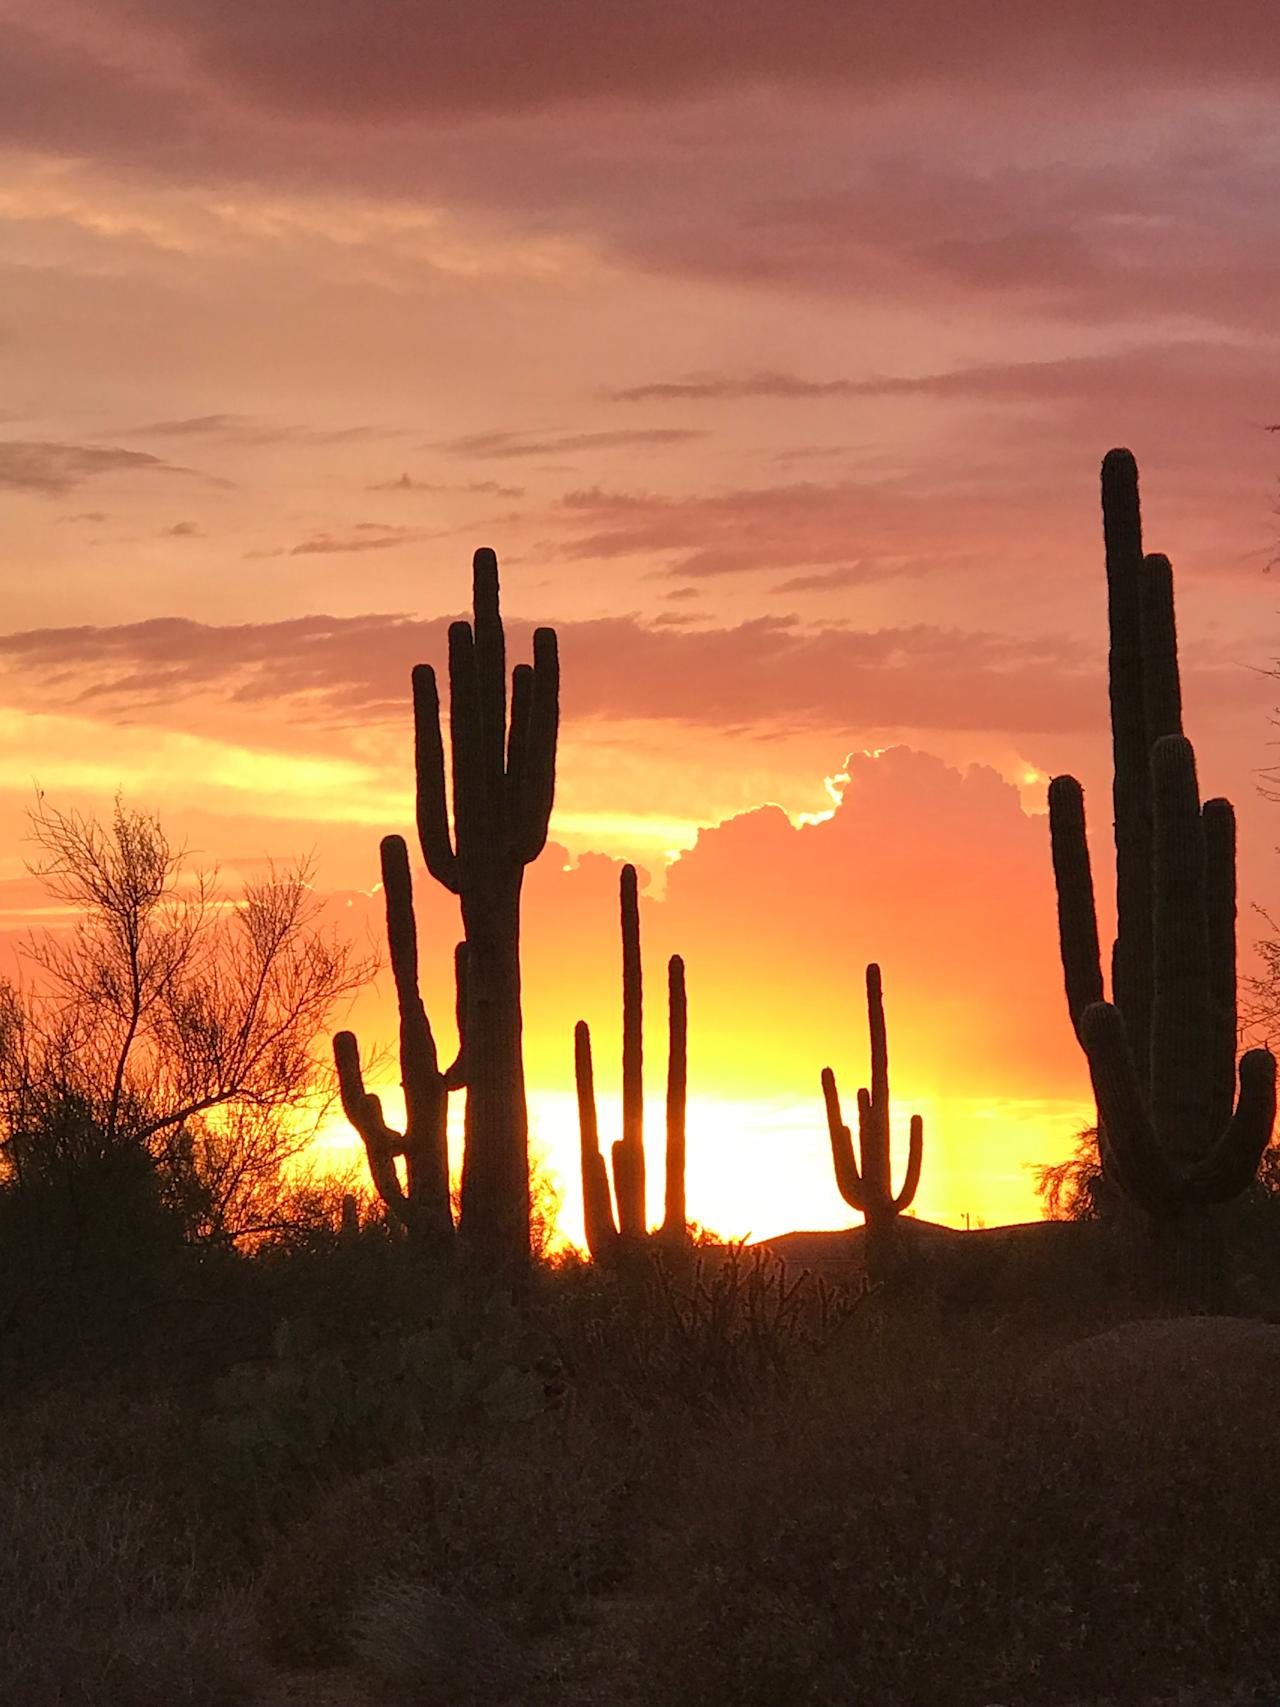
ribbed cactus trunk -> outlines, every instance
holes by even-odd
[[[1236,1070],[1235,821],[1227,800],[1200,802],[1194,751],[1182,733],[1172,573],[1167,557],[1142,553],[1136,465],[1128,451],[1111,451],[1102,465],[1102,491],[1108,589],[1118,931],[1112,959],[1113,1004],[1106,1004],[1082,791],[1074,777],[1057,777],[1050,783],[1049,804],[1062,959],[1071,1018],[1088,1059],[1097,1103],[1100,1157],[1105,1175],[1153,1221],[1152,1242],[1160,1288],[1169,1300],[1194,1309],[1218,1309],[1225,1295],[1219,1207],[1247,1189],[1271,1134],[1275,1112],[1275,1061],[1267,1051],[1249,1050],[1239,1063],[1240,1096],[1234,1107]]]
[[[898,1217],[914,1200],[922,1168],[923,1128],[921,1116],[911,1116],[908,1162],[902,1190],[895,1196],[892,1189],[890,1103],[887,1038],[880,967],[872,963],[865,970],[871,1053],[871,1086],[857,1091],[861,1168],[855,1158],[850,1128],[844,1124],[835,1076],[831,1068],[824,1068],[821,1077],[837,1186],[846,1202],[864,1216],[864,1258],[867,1275],[877,1282],[891,1277],[897,1265],[900,1248]]]
[[[520,1258],[528,1251],[530,1216],[527,1109],[523,1064],[521,990],[519,955],[519,889],[489,897],[483,905],[463,908],[471,983],[468,1020],[470,1060],[464,1126],[464,1149],[461,1188],[460,1233],[487,1257]]]
[[[608,1172],[600,1147],[590,1035],[587,1023],[579,1021],[575,1028],[575,1072],[580,1128],[580,1155],[584,1205],[584,1228],[589,1252],[593,1260],[603,1266],[612,1265],[617,1259],[618,1234],[614,1219]]]
[[[534,631],[534,665],[517,665],[512,675],[509,719],[504,636],[500,614],[497,561],[491,550],[479,550],[473,561],[474,622],[454,622],[449,631],[450,739],[452,770],[452,826],[446,796],[439,697],[433,669],[422,665],[413,670],[418,828],[429,872],[460,899],[467,950],[467,1100],[459,1234],[489,1268],[523,1264],[529,1253],[528,1129],[523,1066],[520,961],[520,906],[524,869],[544,849],[554,793],[559,675],[556,635],[550,628]]]

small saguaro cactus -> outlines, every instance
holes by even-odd
[[[395,1222],[423,1249],[436,1254],[451,1246],[454,1232],[450,1194],[447,1118],[449,1092],[466,1085],[468,1052],[466,1046],[468,953],[465,943],[455,950],[459,1051],[451,1067],[441,1071],[434,1035],[420,994],[417,939],[408,853],[403,838],[388,835],[380,846],[389,951],[399,1010],[399,1059],[406,1111],[405,1131],[399,1134],[385,1122],[380,1097],[365,1090],[357,1039],[350,1030],[337,1033],[333,1044],[343,1110],[364,1142],[372,1182]],[[402,1156],[406,1175],[402,1183],[397,1167]]]
[[[520,1265],[529,1255],[528,1129],[523,1066],[519,947],[520,901],[524,870],[544,849],[553,801],[559,714],[559,665],[556,633],[551,627],[534,630],[532,665],[518,664],[512,672],[509,721],[504,636],[500,614],[497,559],[491,550],[480,549],[473,559],[474,620],[454,622],[449,629],[450,738],[452,770],[452,823],[446,789],[439,695],[434,671],[424,664],[413,669],[418,829],[427,869],[447,890],[459,896],[467,949],[467,1089],[459,1234],[493,1266]]]
[[[850,1128],[844,1124],[835,1076],[829,1066],[821,1074],[837,1186],[846,1202],[865,1217],[865,1271],[874,1279],[882,1278],[892,1266],[895,1247],[895,1223],[900,1213],[912,1204],[920,1181],[923,1151],[923,1124],[920,1115],[911,1116],[908,1161],[903,1185],[895,1197],[892,1187],[887,1037],[880,967],[872,962],[865,970],[871,1050],[871,1087],[859,1089],[857,1097],[861,1169],[856,1161]]]
[[[623,956],[623,1136],[611,1149],[617,1216],[615,1223],[608,1173],[599,1142],[590,1033],[585,1021],[575,1027],[575,1072],[579,1111],[585,1225],[589,1252],[597,1263],[616,1261],[620,1248],[637,1245],[647,1234],[643,1120],[642,987],[637,875],[634,866],[625,865],[620,878],[620,913]],[[683,1241],[687,1230],[685,1180],[687,1060],[687,1003],[684,962],[677,954],[668,963],[669,1052],[666,1113],[665,1202],[662,1238]]]
[[[1109,602],[1109,673],[1114,766],[1117,933],[1112,959],[1112,1003],[1106,1003],[1083,796],[1078,780],[1060,775],[1049,784],[1049,808],[1062,960],[1070,1016],[1088,1060],[1098,1110],[1099,1152],[1105,1176],[1166,1231],[1158,1242],[1175,1259],[1170,1280],[1183,1304],[1215,1308],[1221,1291],[1221,1253],[1210,1209],[1243,1193],[1253,1178],[1274,1126],[1276,1065],[1268,1050],[1250,1050],[1239,1059],[1239,1100],[1235,1100],[1237,1031],[1235,818],[1228,800],[1200,802],[1194,752],[1183,732],[1171,569],[1166,556],[1143,554],[1136,463],[1126,450],[1112,450],[1102,464],[1102,495]]]

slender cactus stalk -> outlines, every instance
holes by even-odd
[[[835,1076],[830,1066],[823,1069],[821,1078],[837,1186],[846,1202],[865,1217],[866,1269],[872,1280],[882,1279],[893,1269],[897,1218],[914,1201],[921,1173],[923,1150],[923,1124],[920,1115],[911,1117],[908,1162],[902,1187],[895,1197],[892,1189],[890,1111],[887,1038],[880,967],[873,963],[865,969],[871,1052],[871,1088],[857,1091],[861,1169],[855,1157],[850,1127],[844,1124]]]

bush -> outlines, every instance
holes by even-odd
[[[218,1579],[198,1534],[176,1506],[165,1474],[182,1448],[173,1414],[159,1407],[76,1394],[7,1415],[0,1471],[0,1650],[4,1655],[4,1698],[25,1707],[231,1707],[251,1699],[255,1683],[250,1625],[242,1596]]]
[[[202,1424],[201,1439],[209,1480],[231,1507],[269,1517],[289,1512],[312,1487],[423,1451],[427,1445],[467,1440],[535,1416],[546,1403],[516,1312],[501,1299],[451,1292],[442,1294],[432,1320],[412,1331],[345,1346],[317,1344],[310,1324],[278,1323],[272,1359],[232,1370],[215,1385],[214,1412]]]
[[[477,1445],[418,1456],[332,1486],[302,1519],[278,1535],[261,1577],[260,1622],[270,1652],[291,1663],[330,1662],[351,1656],[351,1621],[369,1585],[386,1579],[420,1587],[493,1615],[513,1637],[536,1636],[565,1624],[586,1599],[621,1580],[639,1553],[640,1495],[653,1479],[644,1438],[605,1432],[597,1419],[550,1414]]]
[[[768,1250],[711,1245],[691,1251],[646,1253],[633,1270],[614,1274],[570,1260],[551,1277],[541,1321],[572,1381],[599,1394],[603,1388],[630,1407],[709,1417],[723,1408],[737,1409],[783,1389],[796,1372],[833,1347],[851,1324],[864,1293],[844,1291],[808,1274],[791,1272]]]
[[[1155,1385],[1103,1380],[1082,1408],[1025,1376],[1036,1348],[973,1328],[922,1337],[902,1321],[894,1338],[863,1338],[857,1362],[841,1375],[827,1371],[785,1409],[752,1420],[689,1463],[676,1499],[681,1521],[662,1531],[652,1565],[654,1583],[680,1586],[655,1598],[649,1648],[657,1660],[654,1700],[753,1707],[782,1699],[832,1707],[863,1699],[884,1707],[980,1707],[984,1703],[1159,1702],[1187,1688],[1252,1686],[1273,1693],[1280,1680],[1280,1469],[1271,1446],[1272,1370],[1222,1403],[1221,1383],[1188,1389],[1157,1369]]]
[[[516,1700],[528,1677],[529,1659],[496,1621],[462,1598],[448,1596],[425,1584],[391,1580],[381,1583],[358,1605],[350,1620],[350,1648],[385,1698],[419,1707],[500,1707]]]

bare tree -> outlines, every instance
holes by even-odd
[[[1098,1217],[1105,1190],[1098,1150],[1097,1126],[1090,1126],[1076,1133],[1072,1154],[1058,1163],[1033,1165],[1036,1192],[1043,1201],[1045,1217],[1052,1220],[1090,1221]]]
[[[110,823],[53,808],[42,799],[30,819],[39,854],[31,869],[76,917],[69,930],[32,937],[26,948],[32,974],[24,988],[0,983],[0,1122],[9,1174],[44,1165],[60,1145],[99,1151],[142,1150],[191,1190],[190,1217],[207,1233],[232,1238],[264,1230],[282,1194],[284,1169],[302,1151],[330,1093],[326,1032],[332,1009],[371,975],[372,964],[322,923],[307,863],[269,869],[233,902],[219,892],[215,874],[189,870],[185,848],[172,846],[156,817],[116,804]]]

